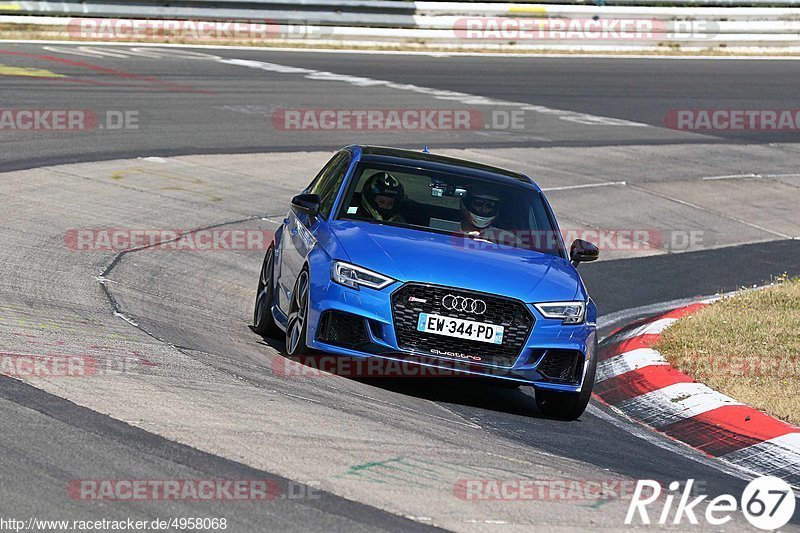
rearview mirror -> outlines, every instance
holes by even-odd
[[[597,246],[587,241],[580,239],[576,239],[572,244],[570,250],[570,259],[572,264],[577,267],[579,263],[597,260],[599,256],[599,250]]]
[[[313,194],[301,194],[294,197],[291,201],[291,205],[292,209],[300,213],[306,214],[310,217],[315,217],[318,215],[320,204],[320,199],[319,195]]]

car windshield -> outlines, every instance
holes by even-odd
[[[337,218],[406,227],[420,230],[449,234],[469,242],[468,246],[477,247],[485,245],[498,248],[505,246],[527,249],[563,257],[563,247],[541,194],[533,188],[478,179],[455,174],[410,167],[362,162],[358,164],[346,192]]]

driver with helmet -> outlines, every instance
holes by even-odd
[[[494,242],[515,246],[519,245],[519,240],[512,231],[501,229],[491,225],[499,216],[502,203],[501,198],[497,194],[479,186],[469,188],[461,198],[460,206],[462,214],[461,230],[465,235],[482,238]]]
[[[463,216],[461,227],[463,233],[479,235],[495,229],[491,225],[499,214],[501,203],[500,197],[487,190],[476,188],[469,188],[466,193],[461,198],[460,208]]]
[[[362,217],[370,217],[380,221],[399,222],[404,222],[400,211],[405,198],[404,188],[397,178],[386,172],[377,172],[369,177],[363,186],[360,205],[356,214]]]

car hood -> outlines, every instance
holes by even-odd
[[[345,220],[331,222],[331,229],[347,256],[340,258],[404,282],[412,281],[465,288],[519,299],[526,302],[570,300],[576,297],[582,287],[580,278],[573,266],[563,258],[524,249],[496,245],[455,236],[382,224]]]

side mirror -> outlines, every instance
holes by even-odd
[[[580,239],[576,239],[572,244],[570,250],[570,259],[572,264],[577,267],[579,263],[597,260],[599,256],[599,250],[596,245],[587,241]]]
[[[320,199],[319,195],[313,194],[301,194],[294,197],[291,201],[291,208],[296,211],[307,215],[312,218],[317,216],[320,208]]]

